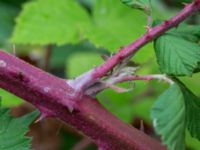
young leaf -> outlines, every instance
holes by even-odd
[[[196,43],[188,41],[183,38],[174,35],[169,33],[166,33],[166,34],[160,37],[155,41],[154,45],[158,63],[160,67],[161,72],[170,75],[178,76],[185,75],[191,76],[194,71],[199,67],[200,57],[200,46]]]
[[[151,12],[150,0],[121,0],[123,3],[135,9],[138,9],[143,11],[147,14],[149,15]]]
[[[185,144],[184,146],[185,128],[185,104],[181,89],[180,88],[177,84],[173,84],[160,96],[154,105],[151,111],[151,115],[153,119],[154,126],[157,133],[161,136],[163,143],[167,145],[169,150],[184,150]]]
[[[29,150],[30,148],[30,138],[24,136],[24,134],[28,131],[28,127],[33,120],[38,116],[39,112],[37,111],[35,111],[27,115],[17,118],[11,117],[9,113],[10,113],[9,109],[4,108],[0,108],[0,149],[3,150]]]
[[[50,43],[59,45],[69,43],[76,43],[81,39],[82,35],[82,29],[88,27],[90,23],[89,16],[85,10],[74,0],[35,0],[37,1],[32,1],[25,4],[21,13],[17,19],[17,24],[12,38],[12,42],[22,44],[38,44],[45,45]]]

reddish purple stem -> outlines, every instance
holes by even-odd
[[[83,95],[77,95],[77,90],[84,90],[80,87],[85,87],[93,81],[101,78],[107,74],[112,68],[124,59],[136,53],[139,48],[156,38],[170,29],[177,26],[181,22],[195,12],[200,9],[200,0],[196,0],[191,4],[186,6],[179,14],[160,25],[153,28],[147,33],[137,40],[128,46],[123,48],[115,55],[108,60],[102,65],[74,81],[72,80],[68,82],[65,80],[55,77],[28,64],[13,56],[2,51],[0,51],[0,87],[13,93],[36,106],[41,112],[42,117],[46,117],[50,116],[59,118],[65,122],[70,124],[88,136],[98,145],[100,149],[107,150],[161,150],[165,149],[159,142],[130,126],[122,122],[102,107],[96,99]]]
[[[126,58],[131,55],[133,55],[143,46],[161,35],[170,29],[177,26],[188,17],[190,16],[200,9],[200,0],[196,0],[191,4],[186,5],[184,9],[179,13],[175,16],[159,25],[153,28],[138,39],[129,45],[123,48],[117,53],[112,57],[106,61],[106,62],[95,69],[92,74],[92,79],[90,80],[93,80],[101,78],[104,76],[114,67],[120,62]]]
[[[59,118],[75,127],[91,138],[98,146],[104,150],[123,150],[121,149],[130,150],[164,150],[164,147],[160,145],[157,141],[138,130],[122,122],[101,106],[97,100],[92,98],[88,96],[77,97],[77,95],[74,95],[73,89],[67,85],[66,80],[61,79],[53,76],[41,70],[26,63],[12,55],[6,53],[0,50],[0,87],[5,89],[26,100],[36,106],[44,117],[50,116]],[[74,110],[70,113],[69,108],[73,106]]]

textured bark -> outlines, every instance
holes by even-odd
[[[73,89],[67,85],[67,81],[53,76],[37,68],[32,66],[13,56],[2,51],[0,51],[0,87],[1,87],[11,92],[33,104],[37,108],[41,111],[42,118],[50,116],[59,118],[65,122],[70,124],[87,135],[94,140],[97,145],[104,150],[163,150],[164,148],[160,143],[156,141],[142,132],[124,123],[118,119],[109,112],[102,107],[97,100],[92,98],[88,96],[83,96],[77,97],[74,93]],[[72,106],[74,110],[72,112]]]

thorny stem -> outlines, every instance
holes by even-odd
[[[42,116],[47,117],[51,116],[59,118],[75,127],[91,138],[99,147],[100,149],[107,150],[161,150],[166,149],[152,138],[137,130],[136,129],[125,124],[103,108],[97,100],[89,96],[84,95],[80,96],[75,95],[74,93],[77,89],[74,83],[78,83],[77,81],[73,82],[69,85],[65,80],[55,77],[36,68],[22,61],[15,57],[4,52],[0,51],[0,87],[13,93],[31,103],[39,109]],[[136,53],[139,48],[156,38],[170,29],[177,26],[181,22],[195,12],[200,9],[200,0],[195,0],[192,4],[188,5],[178,14],[169,20],[156,27],[131,44],[123,48],[115,55],[109,59],[103,64],[87,73],[79,79],[81,84],[78,84],[79,90],[85,90],[80,87],[86,87],[102,78],[120,62],[126,58]]]
[[[74,94],[74,90],[67,84],[65,80],[58,78],[43,71],[24,62],[18,58],[12,55],[6,53],[0,50],[0,87],[5,89],[33,104],[37,108],[40,110],[42,118],[49,117],[55,117],[60,119],[76,128],[92,139],[102,150],[164,150],[165,148],[155,140],[134,128],[122,122],[101,106],[99,102],[94,98],[84,95],[80,97]]]
[[[83,85],[79,86],[84,88],[88,86],[86,85],[91,85],[91,83],[93,83],[97,80],[101,79],[103,77],[118,64],[122,61],[128,57],[133,56],[141,47],[150,42],[156,38],[163,34],[170,29],[174,27],[177,27],[180,23],[193,14],[200,9],[200,0],[195,0],[193,3],[186,5],[184,9],[175,16],[170,19],[165,21],[161,24],[157,26],[156,26],[142,36],[134,42],[118,51],[115,55],[110,58],[103,64],[94,69],[90,72],[90,78],[87,74],[87,82],[85,79],[85,77],[83,78],[86,82],[83,82]],[[84,89],[80,89],[78,90],[82,90]],[[73,87],[76,88],[76,86]]]

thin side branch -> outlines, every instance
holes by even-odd
[[[145,80],[145,81],[156,80],[164,81],[170,84],[170,85],[174,83],[174,81],[169,78],[165,75],[159,74],[154,74],[150,75],[137,75],[121,76],[115,77],[108,79],[104,81],[100,81],[99,83],[95,84],[91,87],[84,93],[87,95],[94,95],[94,96],[98,93],[107,88],[110,88],[120,93],[122,92],[126,92],[130,91],[130,89],[126,89],[122,88],[119,87],[114,85],[115,84],[124,82],[128,81]]]
[[[175,83],[169,78],[165,75],[159,74],[154,74],[152,75],[146,75],[140,76],[138,75],[128,76],[121,78],[116,78],[114,81],[115,85],[117,83],[125,82],[126,81],[141,80],[148,80],[146,81],[152,80],[156,80],[154,79],[159,80],[161,80],[166,82],[170,84],[171,84]]]
[[[177,27],[180,23],[193,14],[200,9],[200,0],[195,0],[194,2],[186,6],[185,7],[182,11],[175,16],[159,25],[151,29],[152,30],[148,32],[138,39],[129,45],[123,48],[117,53],[103,64],[95,69],[92,74],[92,80],[98,79],[104,76],[119,63],[123,60],[129,56],[131,56],[137,52],[141,47],[150,42],[164,33],[170,29],[174,27]]]
[[[82,83],[84,84],[78,87],[82,88],[80,89],[76,89],[82,91],[83,89],[89,87],[86,85],[90,85],[103,77],[118,64],[123,61],[128,61],[126,60],[127,58],[129,59],[143,46],[163,34],[170,29],[174,27],[176,27],[187,18],[199,10],[200,10],[200,0],[195,0],[193,3],[186,5],[184,9],[179,13],[175,16],[159,25],[153,28],[138,39],[129,45],[125,47],[118,51],[115,55],[110,58],[103,64],[96,68],[91,71],[90,70],[90,75],[89,77],[87,73],[87,81]],[[75,85],[74,88],[76,88]]]

